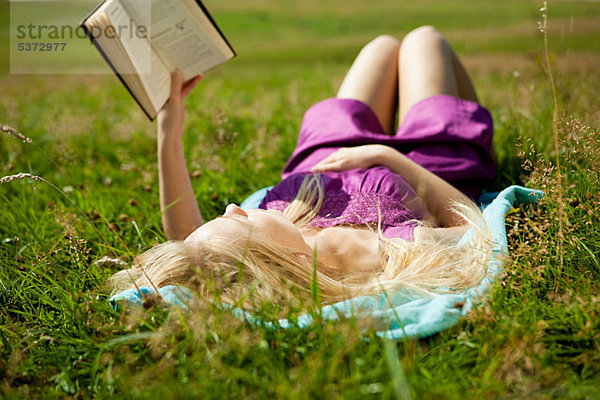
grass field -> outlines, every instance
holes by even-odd
[[[557,87],[559,147],[555,146],[552,121],[554,101],[544,61],[543,35],[537,29],[542,2],[517,0],[437,2],[330,0],[315,1],[207,0],[206,4],[236,50],[239,57],[211,72],[187,100],[186,154],[201,211],[207,220],[221,213],[229,202],[239,203],[257,188],[276,183],[281,169],[293,149],[302,114],[314,102],[333,95],[361,45],[381,32],[400,36],[421,24],[432,24],[446,34],[472,74],[481,101],[493,114],[496,130],[495,143],[500,173],[492,190],[516,183],[544,190],[549,194],[540,205],[512,209],[508,221],[511,255],[505,273],[482,302],[459,325],[426,339],[387,343],[352,320],[274,332],[252,327],[209,304],[191,316],[157,307],[117,314],[110,307],[104,281],[120,268],[94,264],[103,256],[119,257],[129,263],[134,255],[165,239],[160,225],[154,128],[113,75],[10,75],[8,53],[9,4],[0,1],[0,120],[33,140],[28,144],[0,131],[0,177],[25,172],[43,177],[49,184],[22,179],[0,184],[0,398],[392,398],[438,399],[523,398],[596,399],[600,390],[600,178],[600,2],[551,1],[549,5],[549,57]],[[263,318],[272,319],[276,310],[265,308]]]

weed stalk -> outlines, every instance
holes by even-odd
[[[555,83],[553,76],[549,55],[547,30],[548,32],[547,1],[544,1],[543,6],[540,10],[542,13],[542,20],[539,24],[539,30],[542,32],[544,41],[544,58],[546,69],[551,87],[553,98],[553,113],[552,124],[554,141],[556,169],[557,173],[558,207],[558,221],[559,227],[557,245],[557,253],[559,260],[559,270],[555,277],[555,287],[558,287],[557,283],[558,277],[562,273],[564,260],[563,253],[564,230],[563,223],[564,209],[563,194],[562,187],[563,189],[562,175],[560,161],[560,143],[558,129],[558,102]]]

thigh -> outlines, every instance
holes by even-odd
[[[397,99],[397,70],[399,43],[395,38],[383,34],[367,44],[360,52],[347,74],[337,94],[337,98],[343,98],[359,100],[367,104],[373,110],[385,132],[391,134],[394,130]]]
[[[434,28],[430,26],[423,26],[409,33],[402,42],[399,54],[399,124],[403,121],[404,117],[410,108],[421,100],[437,95],[446,94],[477,102],[477,97],[470,79],[455,53],[445,38]]]

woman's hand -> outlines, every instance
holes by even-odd
[[[361,146],[342,148],[336,151],[312,167],[311,172],[325,172],[332,171],[339,172],[359,168],[369,168],[375,165],[382,164],[382,156],[388,148],[387,146],[378,144],[373,144]]]
[[[181,137],[183,130],[183,123],[185,111],[183,100],[202,78],[202,74],[197,76],[184,83],[181,71],[177,70],[171,76],[171,84],[170,97],[168,102],[160,111],[158,115],[158,126],[159,134],[164,135]]]

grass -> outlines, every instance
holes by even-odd
[[[358,339],[361,323],[352,320],[274,332],[249,325],[206,302],[191,316],[157,307],[117,314],[109,307],[103,282],[120,267],[94,263],[106,255],[130,261],[133,255],[163,239],[158,202],[154,129],[113,76],[9,75],[7,57],[0,59],[0,124],[10,125],[34,141],[28,145],[0,131],[0,177],[23,172],[39,175],[63,191],[68,198],[44,183],[20,179],[0,186],[0,398],[157,398],[237,397],[320,398],[422,398],[596,398],[600,385],[600,326],[598,282],[600,278],[600,187],[598,33],[600,6],[592,2],[551,2],[549,6],[549,53],[557,86],[562,186],[558,186],[552,126],[553,100],[544,65],[543,38],[536,28],[541,16],[538,2],[509,0],[502,2],[382,2],[340,1],[267,2],[262,0],[210,2],[208,6],[240,56],[207,76],[187,101],[186,154],[201,211],[208,220],[219,214],[229,202],[240,202],[256,189],[277,182],[282,166],[293,149],[302,113],[314,102],[333,94],[360,45],[381,32],[400,35],[423,23],[434,24],[451,39],[472,74],[481,99],[494,115],[499,171],[493,189],[516,183],[542,189],[549,194],[541,205],[513,208],[508,219],[511,254],[505,273],[481,303],[459,325],[426,339],[386,343],[367,330],[368,341]],[[2,54],[8,54],[8,4],[0,3]],[[564,238],[558,237],[558,216],[562,206]],[[559,269],[557,241],[561,239],[564,265]],[[264,306],[261,316],[270,319],[278,310]]]

